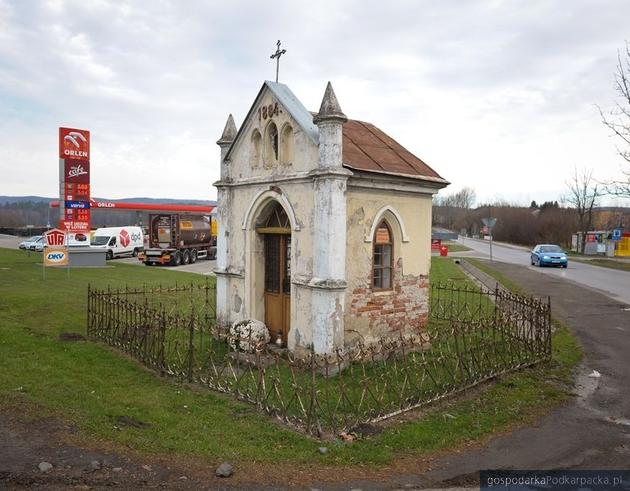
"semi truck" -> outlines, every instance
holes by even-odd
[[[190,215],[175,213],[149,214],[149,226],[145,241],[145,250],[138,257],[146,265],[156,265],[156,264],[177,266],[196,262],[199,259],[216,259],[216,236],[212,236],[212,220],[211,216]]]

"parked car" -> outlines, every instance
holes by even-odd
[[[43,236],[39,235],[31,237],[30,238],[19,243],[19,249],[28,250],[29,250],[31,245],[35,243],[37,241],[43,239]]]
[[[41,237],[29,245],[29,250],[37,252],[43,252],[45,244],[45,239],[42,235]]]
[[[532,265],[536,265],[540,267],[547,266],[559,266],[563,268],[567,268],[568,262],[567,256],[564,250],[557,245],[551,244],[538,244],[531,252],[530,260]]]

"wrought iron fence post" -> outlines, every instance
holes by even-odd
[[[194,349],[194,313],[191,312],[191,316],[189,324],[189,334],[188,355],[188,359],[187,378],[188,382],[192,382],[193,363]]]
[[[498,283],[495,284],[494,299],[493,320],[493,329],[496,330],[497,328],[497,316],[498,312],[499,294],[499,287]]]
[[[160,369],[161,376],[165,376],[165,336],[166,326],[165,313],[164,306],[161,306],[160,321],[159,326],[160,340],[158,361]]]
[[[551,324],[551,297],[548,295],[547,310],[545,317],[545,333],[547,338],[546,341],[546,358],[551,360],[552,352],[552,347]]]
[[[310,358],[311,358],[310,368],[311,374],[311,384],[309,410],[307,420],[307,433],[311,434],[314,422],[315,416],[315,409],[316,387],[315,364],[315,355],[314,346],[311,346]]]
[[[92,298],[91,285],[92,284],[88,283],[87,298],[87,330],[86,332],[88,337],[91,337],[92,326],[91,321],[91,304]]]

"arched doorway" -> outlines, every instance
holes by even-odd
[[[270,333],[272,342],[277,342],[278,337],[282,341],[282,345],[286,347],[288,334],[290,329],[291,291],[291,228],[290,221],[284,209],[279,203],[274,202],[264,223],[256,228],[257,233],[262,235],[264,246],[264,296],[265,322]]]

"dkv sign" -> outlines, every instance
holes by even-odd
[[[46,249],[44,253],[44,266],[67,266],[69,261],[67,246],[62,248],[54,249]]]

